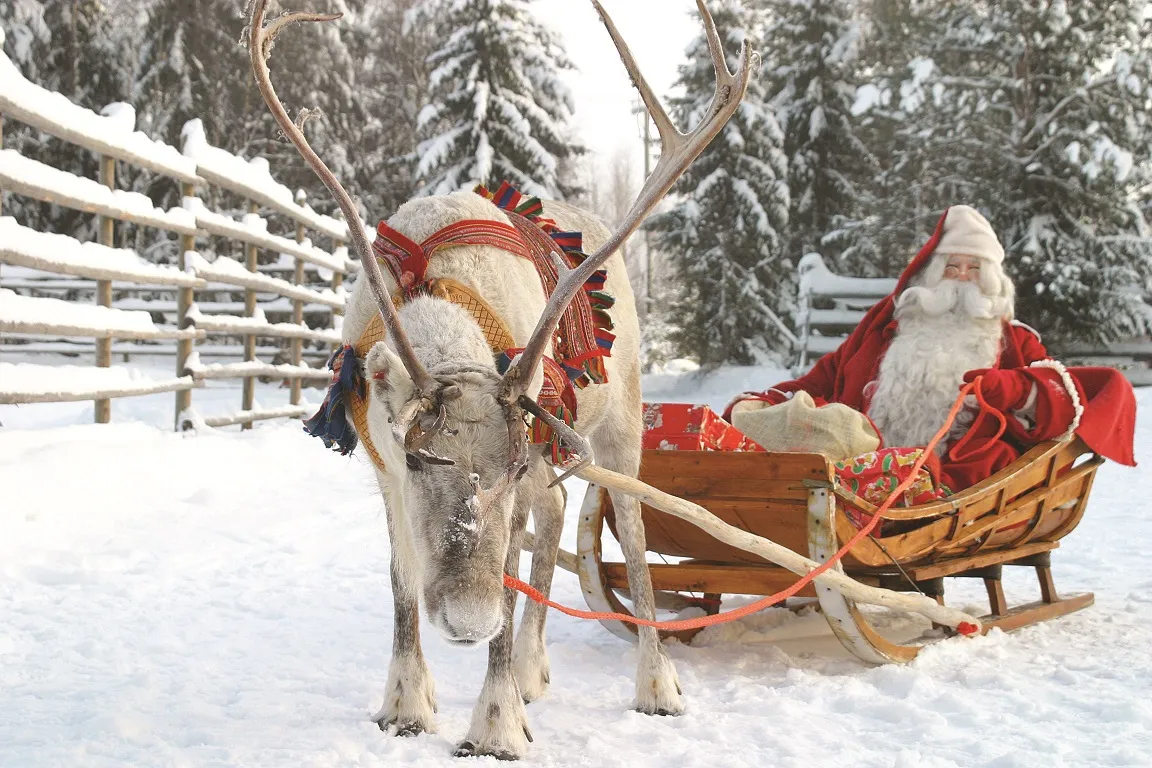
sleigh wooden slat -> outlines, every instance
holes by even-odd
[[[980,578],[988,589],[990,612],[981,618],[984,628],[1016,629],[1091,606],[1092,594],[1059,597],[1051,575],[1051,554],[1081,521],[1101,459],[1080,441],[1037,444],[1007,468],[969,489],[939,502],[889,511],[880,532],[854,546],[837,567],[863,583],[901,591],[920,591],[944,601],[943,578]],[[698,504],[726,522],[822,562],[858,531],[844,512],[846,505],[870,514],[876,508],[836,483],[832,464],[820,455],[670,451],[645,451],[639,479],[655,488]],[[770,595],[790,586],[798,579],[793,573],[714,539],[690,523],[645,505],[642,509],[648,551],[664,558],[687,558],[682,561],[649,564],[655,589],[717,597],[723,594]],[[603,562],[599,540],[605,524],[615,533],[614,513],[607,493],[591,485],[579,525],[582,550],[593,554],[580,561],[582,587],[593,610],[627,611],[614,592],[628,590],[628,580],[622,563]],[[799,596],[816,595],[837,637],[857,656],[871,662],[904,662],[913,659],[926,639],[901,644],[886,639],[849,600],[833,590],[809,585]],[[1033,568],[1037,573],[1040,601],[1013,607],[1007,603],[1001,580],[1003,567]],[[627,624],[604,622],[616,634],[627,635]],[[675,633],[688,640],[695,632]]]

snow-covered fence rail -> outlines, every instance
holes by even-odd
[[[26,353],[94,349],[97,369],[5,363],[0,371],[0,404],[96,400],[96,421],[110,420],[110,398],[175,390],[177,426],[245,424],[261,419],[303,415],[310,407],[301,403],[301,381],[328,379],[327,372],[304,364],[304,343],[317,346],[309,356],[325,358],[329,347],[339,343],[338,318],[344,306],[344,278],[359,268],[342,245],[348,234],[345,222],[317,213],[273,178],[264,159],[248,161],[209,145],[198,119],[185,126],[182,151],[135,132],[133,109],[119,104],[96,114],[26,80],[0,52],[0,142],[6,117],[95,153],[99,162],[100,180],[87,179],[0,147],[0,191],[98,216],[98,242],[83,243],[71,237],[33,230],[0,215],[0,264],[13,266],[0,271],[0,333],[9,334],[1,348]],[[130,249],[115,247],[118,221],[177,237],[177,267],[149,263]],[[117,161],[170,179],[180,189],[181,206],[167,211],[156,207],[148,196],[116,189]],[[204,418],[192,409],[192,389],[229,378],[244,382],[240,412]],[[127,371],[111,371],[113,350],[175,355],[175,379],[150,383]],[[262,410],[255,407],[255,380],[269,376],[291,382],[291,407]],[[214,189],[240,199],[247,214],[238,219],[208,209],[201,196]],[[197,250],[198,243],[239,243],[243,262],[219,252],[213,261]],[[201,356],[234,357],[240,348],[206,339],[243,339],[243,363],[203,365]],[[274,234],[264,213],[287,221],[288,237]],[[263,363],[257,355],[271,351],[286,363]],[[95,293],[96,306],[79,305],[75,297]],[[329,251],[313,245],[309,233],[330,241]],[[272,339],[277,347],[258,346],[257,339]],[[288,269],[292,280],[272,276]],[[244,299],[220,301],[219,293]],[[196,291],[209,294],[198,304]]]

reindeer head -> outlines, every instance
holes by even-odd
[[[364,365],[370,388],[372,422],[376,424],[391,423],[391,429],[376,437],[379,448],[387,444],[391,476],[403,505],[403,530],[394,530],[392,535],[406,537],[392,546],[410,548],[410,560],[421,564],[419,582],[427,618],[451,643],[468,646],[491,639],[502,627],[503,570],[512,527],[523,522],[513,520],[517,480],[526,467],[525,427],[518,407],[510,408],[500,400],[504,384],[493,363],[481,364],[467,361],[492,360],[487,343],[467,312],[457,306],[419,297],[404,309],[418,316],[434,313],[436,330],[456,348],[450,359],[427,368],[436,385],[430,396],[421,393],[402,360],[385,341],[375,344]]]
[[[564,310],[586,282],[630,236],[735,112],[746,90],[756,55],[745,46],[737,73],[729,72],[719,36],[703,0],[696,0],[705,25],[716,74],[716,95],[699,125],[690,134],[680,134],[644,78],[617,29],[597,0],[592,0],[657,127],[662,145],[661,158],[618,229],[597,252],[572,270],[554,253],[560,278],[526,347],[502,379],[483,366],[473,370],[424,368],[405,333],[351,197],[307,142],[302,129],[308,110],[294,124],[276,95],[266,62],[277,34],[295,22],[332,21],[340,14],[288,13],[265,23],[268,0],[249,0],[248,48],[251,65],[264,100],[284,132],[335,197],[349,225],[349,236],[383,317],[390,341],[373,349],[367,364],[375,398],[387,411],[395,446],[405,456],[402,495],[414,507],[412,539],[426,573],[424,597],[430,618],[450,640],[470,645],[493,637],[501,628],[500,600],[504,557],[509,541],[517,482],[527,468],[527,448],[523,420],[525,410],[553,425],[588,463],[592,450],[582,438],[535,406],[525,395]]]

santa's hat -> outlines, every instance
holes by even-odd
[[[935,254],[974,256],[1002,266],[1005,252],[989,222],[975,209],[966,205],[957,205],[947,209],[939,220],[932,238],[927,242],[901,275],[895,292],[897,296],[906,288],[913,277],[921,271]]]
[[[1002,266],[1005,255],[1004,250],[988,220],[972,207],[965,205],[958,205],[948,209],[945,219],[943,234],[935,252],[946,255],[967,255],[981,258]]]

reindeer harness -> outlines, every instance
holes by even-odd
[[[570,268],[584,261],[581,233],[560,230],[553,220],[542,218],[543,204],[537,197],[526,197],[505,181],[494,193],[481,186],[474,190],[503,210],[512,224],[487,220],[465,220],[448,225],[418,244],[381,220],[373,247],[376,258],[386,266],[399,287],[392,300],[398,306],[418,296],[432,296],[450,301],[469,311],[481,328],[495,356],[498,370],[503,373],[520,351],[506,325],[484,299],[466,285],[447,278],[426,278],[429,261],[440,249],[468,245],[487,245],[533,261],[547,297],[554,291],[559,276],[551,255],[558,252]],[[609,357],[615,337],[609,311],[615,299],[605,292],[606,269],[593,274],[565,312],[553,338],[554,358],[544,358],[544,383],[537,400],[540,406],[570,426],[575,423],[577,412],[575,390],[608,381],[604,358]],[[360,437],[371,460],[382,473],[388,470],[368,435],[368,398],[362,363],[374,345],[387,337],[382,317],[378,313],[355,343],[337,350],[328,363],[334,377],[319,412],[306,422],[304,430],[345,455],[354,450]],[[567,456],[550,426],[534,418],[529,427],[530,440],[537,444],[549,444],[552,463],[560,464]],[[349,430],[349,417],[356,431]]]

